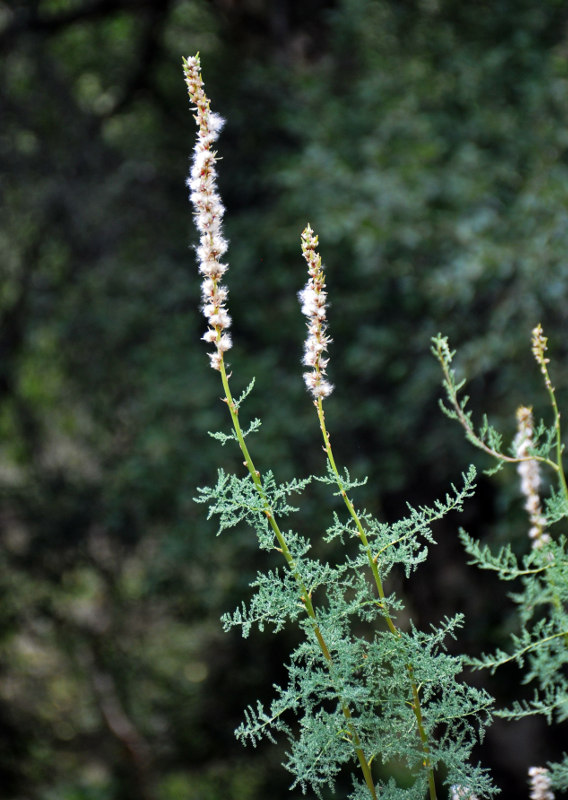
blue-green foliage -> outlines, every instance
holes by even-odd
[[[535,330],[533,334],[533,352],[543,374],[554,417],[553,425],[547,425],[542,420],[533,426],[528,458],[551,471],[557,485],[552,484],[544,502],[543,527],[544,537],[531,544],[527,534],[526,554],[518,556],[508,544],[495,553],[486,545],[482,545],[464,531],[460,531],[460,537],[472,563],[485,570],[495,571],[503,581],[516,581],[519,588],[510,595],[518,607],[518,629],[511,637],[510,652],[500,649],[476,659],[467,659],[471,667],[495,670],[506,663],[515,662],[524,670],[523,683],[533,687],[532,698],[514,701],[510,708],[496,711],[497,715],[511,719],[518,719],[535,714],[543,714],[549,723],[568,719],[568,544],[565,534],[553,532],[552,528],[568,517],[568,492],[562,461],[563,444],[561,440],[560,417],[543,350],[535,352]],[[514,444],[505,452],[500,434],[485,419],[479,431],[475,429],[471,413],[466,408],[468,397],[459,395],[466,381],[457,382],[451,365],[454,355],[444,337],[439,336],[434,339],[433,352],[440,362],[444,373],[444,384],[449,406],[442,406],[446,414],[461,423],[469,441],[495,459],[498,467],[487,472],[493,473],[508,462],[515,464],[528,459],[517,454]],[[568,760],[565,756],[562,762],[548,765],[552,786],[560,790],[568,788]]]
[[[469,763],[472,748],[481,738],[491,716],[492,698],[486,693],[457,680],[464,667],[463,658],[447,653],[444,642],[464,623],[461,614],[425,631],[418,631],[411,622],[406,629],[391,624],[405,607],[401,598],[392,593],[379,598],[369,570],[369,548],[383,582],[394,569],[408,576],[427,558],[427,545],[435,544],[430,525],[452,510],[461,510],[464,500],[473,494],[475,470],[470,468],[461,485],[431,507],[409,508],[407,517],[390,525],[377,520],[365,510],[355,512],[367,534],[367,548],[361,540],[353,517],[335,512],[322,535],[322,543],[345,544],[343,556],[332,561],[313,555],[310,542],[293,530],[284,534],[292,559],[258,573],[250,600],[223,618],[224,627],[241,626],[245,638],[253,626],[278,632],[293,622],[306,634],[287,662],[287,685],[274,687],[275,697],[266,708],[260,702],[247,708],[236,735],[243,742],[256,746],[263,736],[274,742],[278,733],[287,737],[288,745],[285,767],[295,776],[292,786],[321,795],[325,787],[331,787],[346,765],[357,769],[355,734],[368,762],[387,766],[393,761],[406,766],[410,788],[398,786],[392,778],[376,783],[378,797],[423,799],[429,787],[425,758],[435,773],[441,768],[447,785],[459,784],[481,798],[496,793],[485,770]],[[244,521],[255,529],[261,549],[282,552],[266,518],[266,504],[250,476],[239,477],[220,471],[215,487],[199,489],[199,501],[209,503],[209,515],[218,515],[220,532]],[[311,478],[278,483],[272,472],[265,473],[261,486],[275,518],[284,518],[297,510],[287,502],[290,495],[304,492]],[[331,487],[334,495],[353,491],[363,483],[343,471],[339,492],[337,479],[328,463],[327,473],[315,479]],[[353,777],[352,799],[369,798],[369,787],[362,779]],[[315,611],[315,619],[306,613],[305,602],[299,591],[299,580],[307,590]],[[418,732],[414,686],[419,697],[423,736]],[[316,627],[327,647],[327,656],[314,633]],[[320,542],[317,553],[332,551]]]
[[[209,504],[208,519],[215,515],[219,515],[219,526],[218,533],[246,521],[256,529],[261,549],[271,549],[275,546],[263,510],[263,506],[250,475],[240,478],[233,474],[227,474],[219,468],[217,484],[213,487],[198,488],[199,496],[195,498],[196,502]],[[274,513],[281,518],[298,510],[287,503],[286,498],[291,494],[300,492],[310,482],[311,478],[277,484],[271,471],[265,472],[264,489]]]
[[[520,631],[511,637],[512,650],[509,654],[501,650],[470,661],[472,666],[490,668],[493,672],[497,667],[514,660],[526,670],[523,682],[536,686],[532,700],[514,702],[510,709],[497,711],[498,715],[516,719],[535,713],[544,713],[550,723],[554,714],[558,722],[568,718],[568,682],[565,677],[568,664],[568,563],[565,536],[551,541],[541,548],[533,549],[519,560],[507,546],[494,556],[487,547],[481,547],[470,537],[462,533],[462,540],[474,563],[484,569],[496,570],[501,578],[508,581],[520,579],[521,590],[510,595],[519,608]]]
[[[554,764],[549,764],[548,766],[551,776],[551,781],[553,785],[562,791],[568,790],[568,756],[565,754],[561,762]]]

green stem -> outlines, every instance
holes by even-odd
[[[365,531],[351,500],[345,491],[342,480],[336,465],[330,441],[330,437],[326,427],[322,398],[320,397],[315,404],[329,464],[333,472],[341,495],[351,517],[355,523],[360,540],[367,555],[369,564],[376,586],[387,627],[394,636],[400,637],[400,632],[395,625],[389,612],[383,585],[379,572],[377,562],[377,557],[374,557]],[[427,734],[424,727],[418,687],[415,680],[413,668],[410,663],[405,666],[409,676],[412,695],[412,701],[411,706],[416,719],[417,727],[422,746],[423,756],[423,765],[426,769],[429,788],[430,800],[436,800],[437,796],[433,769],[430,758],[430,749]]]
[[[552,385],[546,364],[544,360],[539,364],[545,379],[545,383],[553,409],[554,415],[554,420],[556,436],[556,466],[559,479],[565,499],[568,503],[568,487],[563,466],[562,457],[563,447],[562,442],[560,420],[560,413],[556,400],[554,387]]]
[[[290,551],[284,536],[279,528],[263,486],[260,474],[253,462],[244,438],[238,417],[238,407],[233,400],[223,359],[221,359],[220,368],[221,378],[225,394],[224,400],[228,406],[236,436],[247,467],[263,505],[263,511],[272,529],[279,546],[277,549],[281,552],[298,586],[302,603],[311,622],[315,637],[332,675],[334,668],[333,660],[317,621],[317,616],[312,601],[311,596],[297,568],[296,563]],[[373,800],[377,800],[377,796],[370,765],[361,746],[361,742],[352,718],[351,710],[345,702],[341,701],[342,711],[347,721],[349,731],[360,766],[367,786]]]
[[[544,377],[546,387],[553,410],[556,439],[556,469],[560,485],[564,496],[565,502],[568,502],[568,488],[564,471],[562,457],[563,450],[560,419],[560,412],[556,401],[555,390],[551,381],[547,366],[547,359],[545,359],[544,353],[535,355]],[[552,591],[552,604],[558,613],[562,611],[562,603],[559,596],[558,590],[553,579],[549,572],[547,579]],[[568,647],[568,635],[565,631],[563,635],[565,644]]]
[[[543,456],[532,455],[524,457],[509,456],[490,447],[476,432],[472,424],[469,414],[464,411],[465,403],[460,403],[458,396],[458,390],[456,386],[453,372],[450,367],[449,362],[438,345],[435,352],[443,370],[444,378],[444,385],[448,394],[448,398],[453,408],[452,417],[458,420],[466,432],[466,438],[477,447],[492,457],[507,463],[519,463],[525,461],[536,461],[546,464],[556,472],[560,472],[563,486],[566,490],[568,500],[568,491],[561,464]],[[449,410],[442,404],[443,409],[450,415]],[[553,404],[556,408],[556,402],[553,396]],[[559,434],[559,427],[556,433]]]
[[[568,631],[562,631],[540,639],[534,642],[506,657],[499,660],[484,664],[480,662],[475,662],[475,668],[488,667],[490,668],[492,672],[505,664],[519,659],[525,654],[541,646],[546,643],[562,637],[566,638],[568,635]]]

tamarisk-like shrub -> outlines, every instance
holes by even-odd
[[[568,517],[568,488],[562,460],[563,448],[559,412],[554,389],[548,370],[547,341],[540,324],[532,331],[532,351],[542,374],[552,411],[552,423],[548,425],[542,420],[535,426],[531,409],[522,405],[517,412],[517,434],[507,451],[503,446],[503,438],[484,415],[481,428],[476,429],[467,406],[469,397],[461,394],[465,381],[457,382],[452,364],[455,353],[450,349],[447,338],[439,335],[433,339],[433,352],[442,366],[447,403],[440,403],[444,412],[461,424],[469,441],[494,459],[497,465],[487,472],[492,475],[508,464],[516,464],[529,519],[526,554],[519,558],[509,545],[494,554],[488,546],[482,546],[464,531],[460,531],[460,536],[471,561],[482,569],[495,571],[502,580],[519,582],[521,589],[510,595],[518,606],[519,632],[512,636],[511,651],[507,653],[500,649],[479,659],[468,659],[469,666],[494,670],[514,660],[525,671],[523,682],[534,687],[533,699],[514,702],[511,708],[495,711],[497,715],[514,720],[534,714],[544,714],[549,723],[565,721],[568,717],[568,558],[566,534],[557,531],[559,523]],[[529,769],[531,799],[554,800],[551,789],[568,790],[568,755],[560,762]],[[543,504],[540,495],[542,469],[546,469],[551,476],[549,492]]]
[[[329,343],[325,278],[315,234],[308,224],[301,237],[302,252],[308,267],[308,282],[299,295],[308,330],[303,359],[305,382],[312,400],[325,451],[321,474],[280,483],[271,469],[260,470],[252,458],[249,436],[258,430],[261,421],[254,419],[245,430],[241,421],[244,400],[253,387],[252,381],[238,399],[233,398],[226,356],[231,346],[225,277],[228,267],[221,260],[228,248],[222,233],[223,207],[217,191],[215,142],[223,121],[212,111],[202,83],[199,55],[183,61],[185,78],[198,129],[189,186],[200,238],[197,253],[202,283],[203,311],[209,325],[203,339],[212,346],[211,365],[219,373],[231,422],[230,431],[211,434],[223,444],[233,440],[242,452],[235,475],[219,470],[215,486],[199,489],[198,501],[209,505],[209,515],[219,517],[219,533],[244,522],[254,530],[261,550],[266,551],[266,570],[257,575],[250,600],[222,619],[226,629],[239,625],[245,638],[253,627],[278,631],[289,625],[298,626],[304,636],[287,663],[287,685],[275,688],[275,697],[267,709],[261,704],[245,709],[244,720],[235,733],[242,742],[256,745],[264,736],[273,741],[278,733],[288,738],[286,767],[294,776],[292,785],[319,795],[345,770],[352,770],[352,800],[436,797],[443,783],[464,797],[490,797],[496,792],[486,770],[470,761],[472,747],[478,742],[491,718],[492,697],[458,680],[465,660],[447,653],[443,642],[463,625],[462,615],[443,620],[426,632],[398,621],[404,602],[385,588],[391,570],[401,570],[407,579],[426,558],[429,544],[434,544],[431,525],[462,504],[473,492],[475,474],[472,468],[463,477],[463,485],[429,507],[409,508],[407,517],[389,525],[356,506],[355,491],[362,482],[336,463],[322,405],[334,389],[326,375]],[[333,504],[338,496],[344,503],[344,514],[322,511],[322,540],[346,545],[343,558],[330,562],[313,556],[311,542],[296,529],[288,528],[288,518],[299,510],[291,503],[314,479],[328,486]],[[399,787],[392,777],[382,778],[392,760],[407,766],[410,788]]]

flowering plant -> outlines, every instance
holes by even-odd
[[[408,577],[427,558],[428,544],[435,544],[430,526],[473,494],[474,469],[463,476],[463,485],[429,507],[410,508],[407,517],[389,525],[356,506],[353,492],[363,483],[336,465],[322,404],[334,389],[326,376],[328,344],[325,276],[318,250],[318,238],[308,224],[301,237],[303,254],[308,266],[308,282],[298,296],[309,327],[304,349],[305,382],[313,401],[323,439],[326,461],[323,474],[279,483],[271,470],[261,472],[254,463],[246,439],[261,426],[256,419],[243,431],[240,411],[253,383],[235,401],[224,357],[232,344],[228,333],[227,290],[220,282],[228,267],[220,260],[228,248],[221,229],[223,209],[216,187],[216,155],[212,148],[223,123],[212,111],[202,83],[199,55],[184,60],[184,73],[198,129],[189,185],[200,240],[197,253],[202,282],[203,311],[209,326],[203,338],[214,347],[210,364],[220,375],[232,430],[212,434],[223,443],[236,440],[244,460],[244,474],[228,474],[219,469],[216,485],[200,489],[198,501],[209,503],[209,515],[219,516],[219,532],[244,522],[255,530],[259,547],[270,555],[265,572],[258,573],[249,602],[223,618],[225,629],[238,624],[246,637],[252,627],[281,629],[294,623],[305,635],[287,663],[288,685],[275,688],[276,696],[267,709],[261,703],[247,709],[236,736],[255,745],[264,736],[272,740],[281,732],[290,742],[285,767],[295,776],[292,785],[320,794],[326,785],[333,787],[340,773],[354,765],[352,798],[423,798],[426,791],[433,800],[443,783],[468,796],[491,797],[496,791],[486,770],[471,761],[471,753],[491,718],[492,697],[458,680],[465,659],[447,653],[444,642],[464,623],[460,613],[426,632],[400,620],[404,601],[384,587],[392,570],[402,571]],[[299,510],[289,503],[291,495],[300,495],[315,478],[345,503],[345,517],[333,512],[323,524],[322,541],[345,544],[343,557],[332,562],[312,556],[312,542],[295,530],[284,530],[282,520]],[[393,762],[406,767],[406,785],[399,785],[388,771]]]

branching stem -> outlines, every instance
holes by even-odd
[[[450,356],[445,352],[439,339],[435,339],[436,348],[434,352],[442,367],[444,378],[444,384],[452,409],[452,413],[442,404],[443,410],[457,420],[465,430],[466,438],[478,448],[499,461],[516,464],[525,461],[537,461],[547,465],[562,476],[563,486],[566,487],[566,481],[563,474],[561,462],[533,454],[525,457],[509,456],[500,451],[496,450],[486,443],[476,431],[472,423],[470,415],[464,410],[465,404],[458,399],[458,392],[463,383],[456,385],[454,374],[450,366],[452,352]],[[568,487],[565,494],[568,500]],[[554,406],[556,402],[552,393]],[[559,427],[557,430],[559,442]],[[556,421],[559,422],[559,414]],[[447,346],[447,341],[443,341]]]
[[[546,388],[548,393],[553,410],[556,439],[556,467],[560,484],[566,501],[568,502],[568,487],[562,461],[563,446],[562,441],[560,419],[561,415],[556,400],[555,391],[550,378],[546,364],[546,360],[543,359],[542,363],[539,362],[544,376]]]

